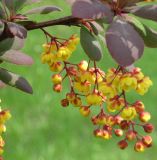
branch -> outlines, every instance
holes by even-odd
[[[65,26],[77,25],[81,23],[82,19],[70,16],[66,16],[68,17],[65,17],[54,20],[41,22],[27,25],[23,26],[28,30],[33,30],[47,27],[51,26],[60,25],[67,25]]]

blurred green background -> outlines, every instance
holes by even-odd
[[[0,96],[2,100],[2,106],[11,110],[12,118],[7,124],[7,131],[5,135],[6,144],[4,156],[5,160],[101,160],[99,159],[108,160],[157,160],[157,138],[156,131],[152,134],[154,141],[153,147],[147,150],[143,154],[134,152],[132,143],[126,150],[122,151],[115,144],[121,139],[115,138],[109,141],[105,141],[95,138],[92,133],[94,128],[89,118],[85,118],[81,116],[77,109],[71,106],[65,109],[60,106],[60,100],[65,97],[65,93],[68,89],[65,84],[64,93],[58,94],[53,92],[50,78],[52,73],[51,73],[46,65],[42,65],[40,61],[40,55],[42,51],[42,45],[45,41],[45,38],[40,30],[30,31],[24,50],[24,51],[33,57],[35,64],[30,67],[20,67],[13,65],[5,64],[5,67],[26,77],[32,85],[34,89],[34,95],[28,95],[10,87],[8,87],[0,91]],[[146,47],[144,56],[141,58],[136,65],[142,68],[144,73],[150,76],[154,83],[153,87],[150,90],[145,96],[141,97],[133,93],[129,97],[131,100],[142,99],[148,111],[152,112],[152,118],[151,122],[157,127],[157,54],[157,50],[153,49],[147,49]],[[45,0],[44,3],[59,5],[63,10],[63,12],[59,12],[44,16],[36,16],[30,18],[40,21],[48,19],[52,19],[68,15],[70,15],[70,7],[62,0]],[[60,37],[68,37],[74,33],[79,33],[78,28],[74,27],[57,26],[46,29],[53,34]],[[107,51],[104,47],[104,58],[99,64],[105,71],[110,67],[115,66],[115,64],[107,52]],[[84,54],[80,46],[70,60],[78,62],[82,59],[88,58]],[[157,29],[157,25],[152,22],[144,22],[152,26]]]

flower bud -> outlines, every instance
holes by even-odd
[[[68,93],[67,92],[66,97],[68,100],[69,102],[70,100],[70,102],[74,100],[76,96],[75,93],[71,92],[72,93]]]
[[[103,129],[103,134],[102,138],[106,140],[108,140],[112,137],[110,133],[108,132],[110,131],[104,130]]]
[[[118,115],[119,116],[117,116],[113,119],[115,119],[115,124],[120,125],[120,124],[123,120],[123,118],[122,117]]]
[[[87,106],[81,106],[80,109],[80,113],[84,116],[86,117],[89,116],[90,112],[90,108]]]
[[[126,139],[130,141],[134,140],[136,137],[136,132],[132,130],[128,130],[130,131],[126,132]]]
[[[134,105],[135,109],[137,113],[143,112],[145,108],[144,104],[140,101],[136,101]]]
[[[61,104],[64,108],[65,107],[69,106],[69,101],[67,99],[63,99],[61,100]]]
[[[123,130],[121,129],[115,129],[114,131],[115,135],[119,137],[123,136]]]
[[[139,119],[143,122],[148,122],[151,118],[151,116],[149,112],[141,112],[139,115]]]
[[[134,150],[138,152],[143,152],[145,150],[145,146],[142,141],[137,141],[134,147]]]
[[[152,144],[152,137],[147,135],[148,136],[143,136],[142,138],[142,142],[148,147],[150,147]]]
[[[148,133],[152,133],[154,129],[154,126],[152,124],[148,123],[143,126],[145,132]]]
[[[127,130],[129,127],[129,125],[127,121],[125,120],[123,120],[120,124],[120,128],[123,130]]]
[[[93,130],[95,131],[93,132],[96,137],[102,137],[103,135],[103,130],[101,129],[95,129],[97,130]]]
[[[78,64],[78,68],[82,71],[86,71],[88,67],[88,62],[84,60],[82,61]]]
[[[62,76],[58,74],[54,74],[51,79],[54,84],[60,84],[62,81]]]
[[[75,97],[75,98],[72,102],[72,104],[76,107],[80,107],[82,104],[81,98],[79,97]]]
[[[118,142],[118,145],[120,149],[124,149],[128,147],[128,144],[126,140],[122,140]]]
[[[62,85],[60,84],[56,84],[53,86],[53,90],[56,92],[61,92],[62,90]]]
[[[50,70],[53,72],[60,72],[63,68],[62,63],[60,62],[56,62],[52,63],[52,65],[50,66]]]

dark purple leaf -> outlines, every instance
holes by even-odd
[[[106,33],[106,40],[107,46],[111,55],[119,65],[124,66],[128,66],[132,64],[137,60],[143,55],[144,47],[144,43],[142,39],[139,35],[130,24],[123,20],[122,18],[118,17],[113,22],[109,27]]]
[[[75,17],[89,19],[99,19],[105,17],[107,18],[108,22],[111,22],[113,18],[114,15],[110,8],[106,5],[97,0],[78,0],[74,2],[72,6],[72,15]]]
[[[10,50],[6,52],[1,56],[0,55],[0,60],[6,61],[12,63],[19,65],[32,65],[33,63],[33,59],[29,56],[19,51],[15,50]]]
[[[149,19],[155,21],[157,21],[157,4],[152,4],[154,5],[139,6],[132,10],[131,12],[135,15],[139,17],[146,18],[144,19]]]
[[[54,6],[40,6],[42,7],[34,8],[33,9],[26,11],[28,12],[23,13],[26,15],[35,14],[46,14],[56,11],[60,11],[62,10],[58,7]]]
[[[22,26],[16,23],[8,22],[7,25],[9,30],[13,36],[16,36],[22,39],[25,39],[27,36],[27,30]]]
[[[16,50],[21,50],[19,49],[23,48],[25,40],[23,39],[17,38],[19,37],[15,37],[13,38],[9,38],[5,39],[2,41],[0,41],[0,55],[1,55],[6,51],[11,49]]]
[[[0,68],[0,80],[4,83],[11,86],[21,90],[21,91],[31,94],[33,93],[32,88],[28,82],[22,77],[6,70],[7,69]]]

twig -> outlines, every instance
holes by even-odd
[[[78,24],[82,23],[82,19],[71,16],[67,16],[65,17],[53,20],[36,23],[30,24],[23,26],[28,30],[32,30],[39,29],[51,26],[60,25],[72,26],[73,25],[77,26]]]

